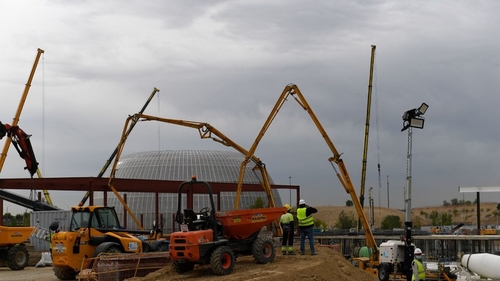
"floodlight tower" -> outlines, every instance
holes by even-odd
[[[414,247],[412,244],[413,240],[411,234],[412,225],[411,214],[411,174],[412,152],[412,128],[423,129],[425,120],[423,116],[429,107],[426,103],[422,103],[420,107],[409,110],[404,113],[402,117],[403,121],[403,127],[401,132],[408,130],[407,166],[405,205],[406,216],[405,225],[406,236],[405,259],[404,259],[407,281],[411,281],[412,271],[411,263],[414,258]]]

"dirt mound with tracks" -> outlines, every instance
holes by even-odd
[[[378,279],[377,277],[369,274],[353,266],[339,253],[327,247],[320,247],[317,249],[318,255],[311,256],[308,251],[306,255],[283,256],[279,252],[272,263],[264,264],[256,264],[252,256],[245,256],[237,258],[233,272],[229,275],[221,276],[214,275],[209,266],[202,266],[196,265],[193,271],[182,274],[178,274],[169,266],[150,274],[145,277],[126,279],[130,281],[164,281],[199,280],[227,281],[234,280],[248,281],[253,280],[257,281],[285,280],[289,281],[296,280],[313,280],[320,281],[324,280],[349,281],[355,280],[360,281],[373,281]]]

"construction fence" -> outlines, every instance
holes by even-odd
[[[77,280],[94,281],[120,281],[128,278],[137,277],[143,277],[150,273],[170,265],[170,257],[168,252],[152,252],[148,253],[103,253],[94,258],[85,259],[82,263],[82,267],[79,275],[77,276]]]

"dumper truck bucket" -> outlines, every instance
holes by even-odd
[[[228,239],[245,239],[261,229],[265,226],[270,224],[275,220],[279,218],[282,214],[286,213],[286,207],[274,207],[272,208],[244,209],[240,210],[224,211],[216,212],[216,219],[223,223],[224,233]]]

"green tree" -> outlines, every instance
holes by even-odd
[[[457,198],[453,198],[451,201],[451,205],[454,206],[459,205],[459,202]]]
[[[15,224],[15,220],[13,215],[9,212],[5,213],[4,213],[3,217],[4,221],[3,220],[2,225],[9,226],[14,226]]]
[[[348,229],[352,228],[356,226],[357,222],[352,213],[353,212],[349,212],[349,214],[347,214],[343,211],[341,211],[339,215],[338,219],[334,226],[338,229]]]
[[[450,225],[452,224],[452,220],[453,216],[454,215],[446,213],[442,213],[438,216],[437,221],[437,225]]]
[[[353,201],[351,200],[347,200],[346,202],[346,206],[351,207],[349,206],[353,206]]]
[[[438,221],[439,213],[435,210],[434,210],[430,213],[429,217],[431,220],[431,225],[438,225]]]
[[[265,207],[265,203],[263,198],[260,195],[255,201],[253,205],[250,206],[250,209],[264,208]]]
[[[321,219],[315,218],[314,219],[314,227],[320,228],[324,230],[328,229],[327,228],[327,226],[326,222],[322,221]]]
[[[417,216],[413,224],[413,227],[416,229],[420,229],[422,225],[422,220],[420,216]]]
[[[401,228],[402,225],[400,217],[395,215],[389,215],[385,217],[381,223],[381,227],[382,229],[386,229]]]
[[[450,206],[450,203],[445,200],[443,202],[443,206]]]
[[[23,215],[23,225],[26,226],[30,226],[30,219],[31,213],[29,212],[25,212]]]

